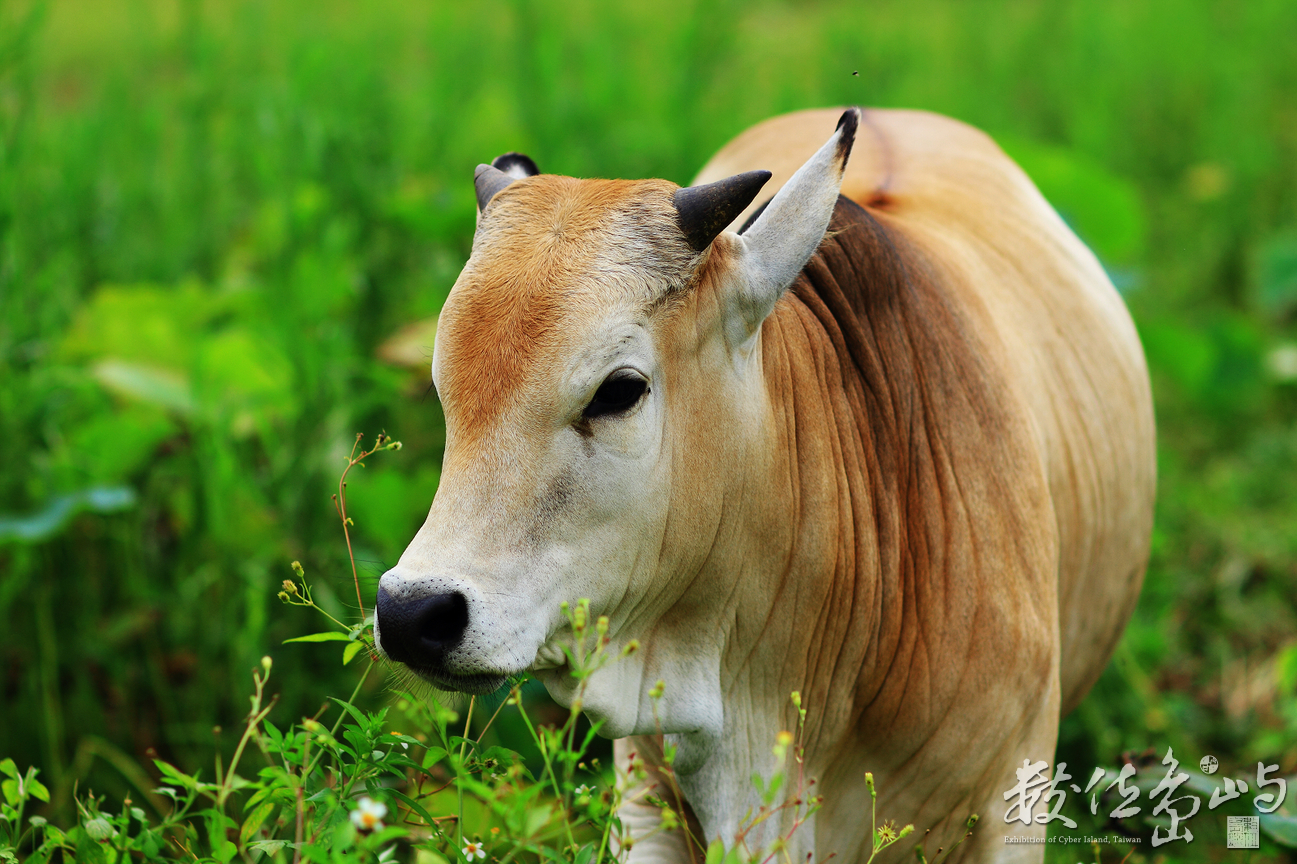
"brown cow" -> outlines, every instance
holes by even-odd
[[[560,601],[590,597],[593,612],[610,616],[615,647],[638,638],[643,650],[595,675],[583,704],[613,738],[653,734],[649,685],[664,678],[661,722],[678,751],[679,781],[703,834],[730,842],[756,799],[749,775],[770,772],[773,735],[795,723],[788,693],[799,690],[809,711],[805,765],[826,805],[791,841],[792,860],[870,857],[866,770],[878,777],[879,813],[920,828],[891,852],[901,858],[928,827],[937,846],[957,839],[970,812],[984,819],[962,858],[1041,858],[1042,845],[1006,843],[1006,834],[1044,836],[1045,825],[1007,820],[1005,796],[1024,760],[1052,760],[1060,714],[1075,705],[1100,673],[1136,601],[1148,550],[1155,479],[1153,419],[1145,363],[1127,311],[1097,261],[990,138],[955,121],[920,112],[847,110],[824,146],[819,145],[841,111],[808,111],[766,121],[725,146],[687,190],[665,181],[602,181],[539,175],[526,157],[507,156],[477,172],[480,219],[472,253],[441,314],[432,370],[448,419],[444,475],[426,524],[380,585],[377,628],[382,649],[440,687],[484,693],[512,673],[533,669],[561,703],[574,695],[562,665]],[[633,848],[633,861],[689,860],[679,836],[660,833]],[[657,812],[647,806],[627,815],[636,837],[650,829]],[[767,843],[788,827],[773,820],[748,838]],[[631,737],[617,748],[652,752],[653,739]]]

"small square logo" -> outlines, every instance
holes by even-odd
[[[1231,849],[1259,849],[1259,816],[1227,816],[1227,847]]]

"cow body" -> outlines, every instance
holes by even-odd
[[[816,152],[837,111],[791,114],[754,127],[721,151],[697,178],[703,184],[756,168],[774,173],[762,196],[788,187],[755,219],[759,198],[716,240],[697,254],[672,231],[669,188],[532,176],[488,196],[472,257],[443,312],[433,364],[449,420],[446,468],[428,523],[384,582],[379,608],[380,642],[395,645],[405,616],[393,598],[466,597],[463,632],[414,668],[444,686],[482,690],[501,674],[530,667],[562,702],[575,696],[554,646],[564,627],[545,605],[584,596],[611,619],[614,642],[639,639],[642,651],[593,677],[583,704],[618,741],[618,754],[660,752],[647,687],[663,678],[662,728],[679,750],[676,771],[699,832],[730,842],[758,801],[749,776],[771,773],[774,732],[796,726],[788,693],[799,690],[808,713],[804,769],[825,807],[791,839],[791,855],[864,862],[870,851],[866,770],[878,779],[880,816],[916,824],[916,836],[891,850],[899,858],[931,827],[929,851],[957,840],[970,813],[983,820],[960,857],[1040,859],[1043,846],[1005,843],[1007,833],[1044,835],[1043,824],[1004,823],[1005,795],[1024,760],[1052,760],[1059,719],[1098,677],[1134,605],[1147,555],[1154,488],[1153,421],[1145,367],[1131,320],[1101,268],[1013,163],[985,136],[954,121],[916,112],[866,111],[851,162],[844,130]],[[616,375],[642,376],[645,394],[611,419],[593,410]],[[633,848],[632,861],[689,861],[679,834],[658,834]],[[806,252],[757,253],[812,224]],[[657,812],[646,807],[626,813],[637,837],[650,831]],[[766,843],[789,828],[773,819],[748,837]]]

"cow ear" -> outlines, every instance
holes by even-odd
[[[538,175],[540,172],[535,162],[529,157],[523,154],[515,152],[509,152],[496,157],[490,165],[514,179],[522,179],[526,177]]]
[[[523,154],[511,152],[497,157],[490,165],[482,164],[478,165],[475,171],[475,189],[479,214],[485,211],[492,198],[515,180],[536,175],[540,173],[534,161]]]
[[[833,135],[784,185],[737,240],[739,249],[735,273],[734,335],[736,344],[743,342],[757,330],[783,293],[797,277],[820,243],[827,229],[837,201],[843,177],[861,115],[859,108],[850,108],[842,116]]]

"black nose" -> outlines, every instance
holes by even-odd
[[[416,666],[430,666],[439,664],[446,653],[454,649],[463,639],[468,623],[468,611],[465,597],[457,592],[442,593],[405,600],[395,598],[380,586],[377,596],[376,612],[381,646],[392,660]]]

